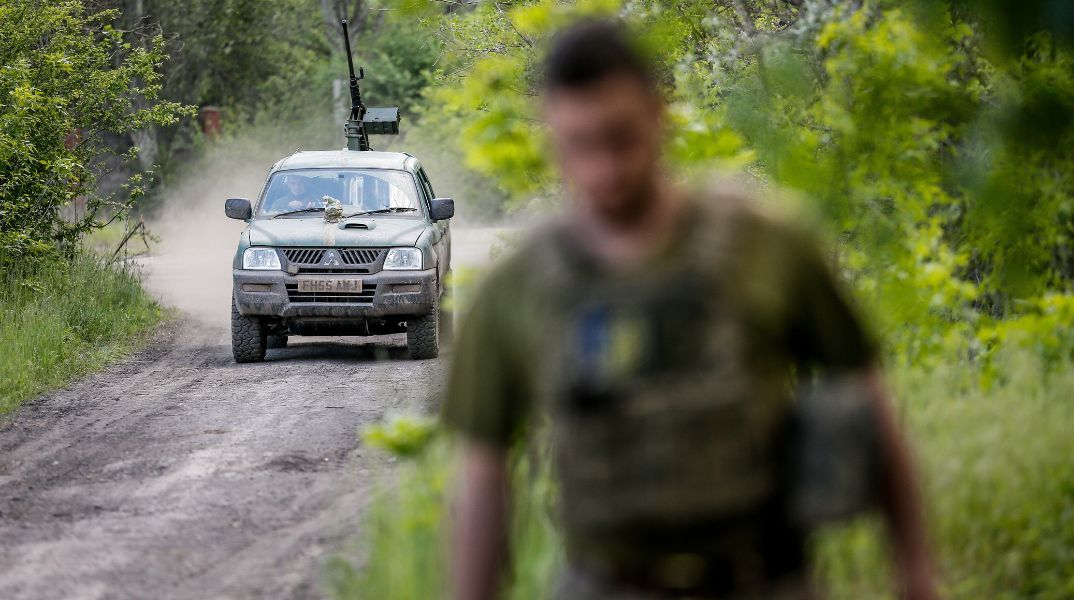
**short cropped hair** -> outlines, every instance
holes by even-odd
[[[607,19],[582,21],[562,30],[554,36],[544,62],[542,84],[545,91],[584,88],[607,77],[615,75],[625,75],[635,78],[648,88],[655,88],[654,68],[647,56],[639,47],[635,39],[620,22]]]

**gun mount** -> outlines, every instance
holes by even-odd
[[[348,150],[371,151],[368,135],[373,134],[395,135],[399,133],[400,112],[398,107],[387,107],[367,108],[362,101],[358,82],[364,78],[364,69],[359,67],[357,76],[354,67],[347,22],[345,18],[341,22],[349,70],[349,84],[351,100],[351,112],[344,129]]]

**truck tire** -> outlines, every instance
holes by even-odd
[[[409,318],[406,322],[406,332],[408,353],[411,359],[430,359],[435,358],[439,355],[440,313],[439,301],[427,314],[420,317]]]
[[[232,349],[235,361],[239,363],[259,362],[264,359],[267,346],[267,329],[260,318],[255,316],[244,316],[239,313],[234,300],[232,298],[231,319]]]
[[[284,335],[269,335],[267,339],[267,348],[272,349],[279,349],[286,348],[288,344],[288,335],[282,334]]]

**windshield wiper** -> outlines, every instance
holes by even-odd
[[[326,209],[323,207],[307,207],[307,208],[284,212],[275,215],[273,218],[277,218],[289,215],[311,212],[322,212]]]
[[[374,214],[379,214],[401,212],[411,212],[418,209],[411,207],[391,207],[389,208],[384,208],[354,213],[343,217],[345,219],[360,216]]]

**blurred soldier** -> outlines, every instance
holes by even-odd
[[[690,192],[673,185],[660,165],[665,110],[649,64],[618,25],[589,21],[558,35],[545,64],[544,109],[551,139],[572,203],[566,213],[487,277],[459,336],[442,418],[464,438],[461,490],[456,507],[452,573],[455,599],[495,598],[506,547],[507,450],[533,424],[536,409],[547,414],[569,567],[555,592],[559,598],[804,598],[812,595],[804,553],[805,523],[795,520],[786,448],[793,407],[790,374],[835,373],[855,381],[876,432],[875,490],[891,531],[904,594],[917,600],[935,597],[914,478],[876,371],[876,349],[849,307],[816,245],[798,230],[764,214],[742,192]]]

